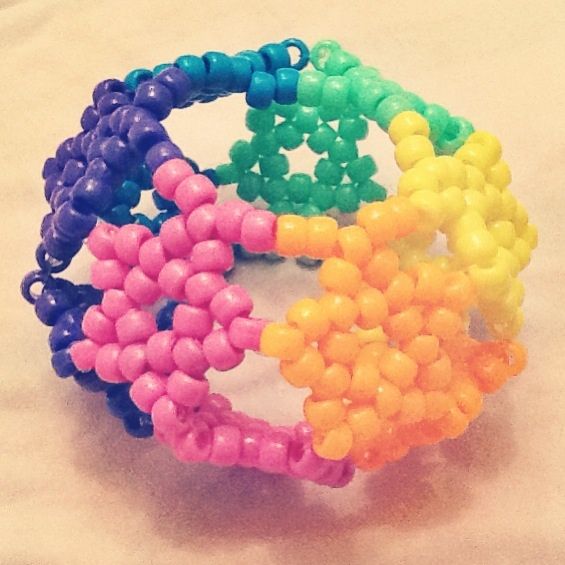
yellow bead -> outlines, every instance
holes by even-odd
[[[427,190],[437,192],[440,190],[440,186],[438,178],[433,172],[417,167],[406,171],[399,177],[397,192],[401,196],[409,196],[414,192],[421,190]]]
[[[483,189],[484,195],[486,199],[487,205],[487,213],[485,217],[488,220],[495,220],[498,218],[498,214],[501,204],[502,199],[500,190],[494,185],[488,183],[485,184]]]
[[[477,210],[471,209],[466,209],[464,213],[446,226],[449,236],[456,239],[469,232],[484,230],[486,230],[486,225],[484,219]]]
[[[260,351],[265,355],[278,358],[282,360],[297,360],[303,354],[305,346],[303,332],[286,324],[276,323],[269,323],[263,330],[260,340]]]
[[[516,206],[514,212],[513,217],[511,218],[515,226],[517,234],[521,234],[523,230],[525,230],[528,224],[529,217],[527,212],[522,204],[516,201]]]
[[[398,144],[402,140],[407,137],[413,135],[421,135],[427,137],[429,137],[430,132],[429,123],[422,115],[412,111],[405,111],[396,115],[391,122],[388,129],[389,135],[394,144]]]
[[[517,202],[515,198],[512,194],[508,189],[504,189],[501,193],[501,199],[499,211],[498,219],[512,220],[514,216],[517,209]],[[520,230],[517,226],[518,233]]]
[[[337,238],[338,244],[344,259],[349,262],[354,264],[360,267],[364,267],[370,259],[372,255],[372,247],[371,242],[367,233],[362,227],[355,225],[342,228],[338,231]]]
[[[465,233],[457,238],[455,242],[455,248],[458,258],[466,265],[476,264],[483,265],[487,263],[494,258],[497,252],[498,248],[496,241],[492,235],[485,229]]]
[[[493,135],[488,132],[479,130],[474,132],[467,138],[466,143],[478,144],[487,149],[489,154],[490,166],[494,165],[502,158],[502,147],[500,141]]]
[[[486,173],[486,178],[487,182],[491,183],[502,189],[506,187],[510,184],[512,179],[510,170],[507,163],[500,159],[497,163],[490,167]]]
[[[299,256],[304,254],[306,249],[308,232],[308,223],[305,217],[291,215],[282,215],[277,218],[276,243],[275,248],[278,253],[284,256]]]
[[[412,135],[403,139],[396,145],[395,152],[395,158],[398,165],[401,170],[404,171],[412,167],[420,160],[427,157],[432,157],[435,155],[433,145],[427,137],[420,135]]]
[[[538,231],[535,225],[531,224],[528,224],[525,229],[525,230],[521,232],[520,236],[529,246],[532,250],[536,248],[538,244]]]
[[[508,289],[510,285],[511,277],[507,263],[496,258],[491,264],[485,266],[471,265],[468,270],[468,274],[480,297],[491,298],[496,299]]]
[[[420,171],[430,174],[435,178],[439,184],[438,190],[449,185],[448,180],[451,176],[448,167],[447,161],[438,157],[432,156],[434,157],[427,157],[419,161],[414,168]]]
[[[372,442],[378,438],[382,428],[382,423],[375,409],[370,406],[357,406],[348,408],[347,418],[347,422],[352,430],[353,436],[355,442]]]
[[[310,217],[307,221],[308,225],[306,253],[309,257],[318,258],[326,258],[331,256],[334,252],[337,239],[338,225],[335,219],[328,217]]]
[[[483,218],[487,217],[489,210],[488,201],[485,195],[481,192],[472,189],[468,189],[463,191],[465,203],[468,208],[476,210]]]
[[[316,454],[325,459],[334,460],[340,460],[347,456],[351,449],[353,444],[353,435],[351,429],[345,422],[333,429],[328,431],[325,435],[321,436],[314,434],[313,441],[313,449]]]
[[[441,192],[441,197],[444,207],[445,217],[445,221],[449,222],[458,217],[464,212],[466,205],[462,189],[456,186],[450,186]]]
[[[470,189],[482,191],[485,184],[485,177],[484,173],[477,168],[471,165],[465,165],[466,179],[466,187]]]
[[[353,296],[358,292],[362,279],[362,274],[360,269],[355,265],[343,259],[332,257],[324,261],[319,271],[319,279],[321,286],[329,291],[333,291],[337,293]]]
[[[438,229],[442,224],[446,217],[445,205],[439,193],[428,190],[420,190],[412,194],[409,198],[410,202],[418,209],[421,219],[421,229],[424,231],[432,231]]]
[[[282,361],[280,365],[281,375],[292,385],[299,388],[306,387],[312,387],[322,376],[325,369],[324,359],[317,349],[310,347],[304,349],[302,356],[295,361]]]
[[[312,387],[312,397],[316,400],[328,400],[342,397],[350,387],[352,377],[348,368],[341,364],[333,363],[323,371],[320,378],[316,381]]]
[[[520,266],[520,270],[524,269],[529,263],[531,254],[531,249],[527,242],[518,237],[512,249],[512,252],[518,260]]]
[[[362,347],[367,344],[375,342],[386,342],[387,338],[381,326],[371,329],[360,329],[355,332],[358,338],[359,342]]]
[[[439,180],[444,188],[448,186],[457,186],[464,189],[466,185],[466,176],[465,165],[458,159],[452,156],[445,155],[437,157],[438,162],[444,167],[444,176]]]
[[[317,300],[306,298],[298,301],[289,309],[286,318],[289,323],[297,326],[304,334],[306,341],[310,342],[318,340],[330,330],[330,320]]]
[[[343,403],[340,399],[323,400],[319,401],[314,400],[311,395],[304,401],[304,416],[314,429],[319,430],[328,430],[337,426],[346,418],[346,409]]]
[[[336,328],[343,331],[347,331],[356,321],[359,315],[359,308],[355,302],[349,297],[344,295],[333,293],[327,293],[320,298],[319,303],[322,308],[325,315]]]
[[[510,221],[501,220],[499,221],[491,222],[488,227],[489,231],[493,236],[499,245],[510,249],[513,246],[516,239],[516,234],[514,226]]]
[[[465,164],[472,165],[476,167],[483,172],[485,172],[495,163],[491,162],[492,156],[488,149],[476,143],[471,143],[467,142],[457,150],[454,156]]]
[[[516,238],[510,249],[500,246],[497,252],[496,260],[506,263],[509,272],[512,277],[516,277],[520,271],[520,263],[518,259],[512,251]]]

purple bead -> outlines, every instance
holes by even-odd
[[[45,199],[50,203],[53,192],[63,186],[63,182],[60,177],[60,173],[54,173],[50,175],[45,179],[44,191]]]
[[[105,79],[105,80],[96,85],[96,87],[94,88],[92,97],[95,104],[98,102],[101,97],[108,93],[115,92],[125,92],[125,86],[123,82],[117,79]]]
[[[84,335],[81,328],[82,318],[84,313],[79,308],[72,308],[60,315],[49,335],[49,344],[51,351],[55,352],[64,349],[76,341],[84,339]]]
[[[118,92],[112,92],[105,94],[99,99],[97,103],[97,107],[98,111],[101,116],[109,115],[113,112],[120,107],[131,103],[130,97],[124,93]]]
[[[58,376],[62,378],[66,378],[71,376],[77,372],[77,369],[72,360],[70,353],[70,349],[68,348],[55,352],[52,356],[51,361],[53,368]]]
[[[110,125],[110,121],[111,115],[105,115],[100,118],[96,130],[99,137],[108,137],[112,135],[112,129]]]
[[[159,166],[169,160],[176,158],[182,159],[183,157],[182,151],[173,143],[169,141],[163,141],[153,146],[147,153],[145,157],[145,162],[153,174]]]
[[[150,111],[155,115],[157,119],[162,120],[169,115],[173,107],[173,96],[170,90],[165,86],[155,80],[149,80],[140,84],[136,90],[134,100],[135,105]]]
[[[82,143],[86,132],[80,132],[74,139],[71,148],[71,153],[73,158],[77,160],[84,160],[84,155],[82,152]]]
[[[97,214],[103,213],[111,206],[113,198],[112,190],[110,185],[102,180],[95,178],[83,177],[75,184],[72,196],[72,200],[75,208],[86,213],[91,211]]]
[[[169,140],[166,131],[160,123],[154,120],[144,120],[144,121],[136,123],[130,128],[128,135],[128,141],[130,142],[134,149],[144,154],[152,147],[162,141]]]
[[[64,260],[72,258],[80,249],[82,245],[82,241],[71,241],[65,237],[60,233],[52,228],[51,228],[46,231],[43,240],[43,242],[45,249],[49,255],[55,259]]]
[[[101,302],[103,296],[103,292],[99,290],[88,284],[84,284],[78,285],[75,288],[77,292],[77,299],[78,303],[81,307],[85,309],[90,306]]]
[[[42,171],[42,178],[45,179],[52,175],[60,173],[60,169],[55,158],[51,157],[45,161]]]
[[[59,208],[62,204],[70,199],[72,193],[73,187],[69,186],[61,185],[54,190],[52,194],[49,202],[51,207],[54,211]]]
[[[70,239],[81,239],[87,236],[96,224],[97,218],[94,214],[85,214],[80,212],[75,209],[70,201],[67,201],[58,209],[54,216],[54,225],[57,230],[66,237]]]
[[[182,106],[190,97],[191,84],[187,74],[177,67],[171,66],[158,74],[155,78],[156,81],[166,86],[172,95],[174,107]]]
[[[112,134],[119,134],[121,120],[122,120],[124,116],[132,107],[131,105],[125,105],[127,106],[122,106],[115,110],[108,118],[108,123]]]
[[[92,141],[98,137],[98,135],[95,130],[90,131],[86,132],[81,141],[81,152],[83,156],[86,156],[89,148]]]
[[[98,122],[99,118],[98,112],[94,106],[88,106],[83,112],[80,121],[81,126],[85,132],[87,132],[95,128]]]
[[[63,184],[67,186],[71,186],[75,184],[77,180],[83,176],[85,172],[86,168],[85,164],[81,161],[74,159],[70,159],[66,164],[63,170],[61,177]]]
[[[74,296],[60,289],[45,288],[35,303],[35,312],[40,321],[46,325],[53,326],[62,314],[74,306]]]
[[[57,149],[55,158],[60,169],[63,169],[67,161],[72,158],[72,145],[74,138],[68,138],[61,143]]]
[[[93,139],[87,151],[87,159],[89,162],[93,160],[98,157],[102,157],[101,145],[105,138],[103,137],[98,137]]]
[[[113,136],[102,141],[100,146],[101,150],[101,155],[105,163],[111,168],[119,171],[123,171],[127,170],[130,164],[131,154],[129,150],[128,145],[117,136]]]
[[[136,107],[132,105],[127,106],[124,106],[122,112],[119,113],[120,118],[118,128],[118,130],[113,132],[116,133],[122,138],[126,138],[132,126],[137,123],[148,120],[150,121],[155,119],[151,113],[141,108]]]
[[[95,371],[90,371],[88,372],[78,372],[73,376],[76,382],[80,387],[89,392],[98,393],[106,390],[112,385],[103,381],[96,375]]]
[[[52,213],[47,213],[42,220],[40,228],[40,237],[43,237],[44,234],[47,229],[52,225],[53,219],[54,214]]]
[[[88,178],[94,178],[99,180],[107,184],[111,184],[116,181],[116,175],[114,171],[109,167],[101,157],[98,157],[89,162],[84,176]]]

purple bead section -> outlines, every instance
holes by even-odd
[[[177,107],[181,106],[189,100],[191,91],[191,84],[187,74],[177,67],[172,66],[160,72],[155,78],[157,82],[163,85],[168,89],[172,96],[174,106]]]
[[[163,141],[153,146],[147,153],[145,157],[145,162],[152,174],[156,171],[158,167],[167,161],[176,158],[183,159],[184,157],[181,150],[175,144],[170,141]]]
[[[45,161],[42,171],[42,178],[45,179],[52,175],[56,175],[60,173],[60,169],[55,158],[51,157]]]
[[[153,146],[162,141],[169,140],[165,129],[158,121],[152,120],[146,120],[140,122],[134,123],[128,133],[128,140],[134,149],[140,153],[144,154]]]
[[[57,149],[55,157],[57,164],[60,169],[63,169],[67,161],[72,158],[72,144],[75,138],[68,138],[61,143]]]
[[[92,97],[94,104],[97,104],[101,97],[108,93],[117,92],[125,92],[125,86],[123,82],[117,79],[105,79],[95,86]]]
[[[72,201],[76,208],[84,212],[92,211],[97,214],[102,214],[109,208],[113,201],[111,186],[104,181],[97,178],[91,178],[84,176],[73,186]]]
[[[148,80],[139,84],[135,92],[134,101],[134,105],[148,110],[153,113],[158,120],[162,120],[169,115],[173,107],[173,97],[170,90],[161,83],[155,80]]]
[[[55,229],[65,237],[69,239],[81,239],[87,236],[96,224],[97,218],[94,214],[84,214],[78,211],[73,207],[72,203],[68,201],[63,204],[55,213],[53,222]]]
[[[61,179],[64,185],[69,186],[73,185],[84,175],[86,168],[84,162],[73,159],[68,160],[65,166],[61,175]]]
[[[80,124],[84,131],[87,132],[95,128],[98,122],[99,118],[99,114],[97,110],[94,106],[88,106],[84,111],[82,115],[80,120]]]
[[[105,163],[110,167],[118,171],[126,171],[130,165],[131,159],[131,153],[126,143],[116,135],[103,140],[100,144],[101,155]]]
[[[111,114],[115,110],[120,107],[131,103],[130,97],[127,94],[119,92],[111,92],[102,96],[98,101],[96,106],[98,111],[101,116],[105,116]]]

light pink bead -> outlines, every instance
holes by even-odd
[[[106,344],[100,348],[96,356],[95,369],[99,377],[106,382],[115,383],[125,382],[125,379],[121,373],[118,361],[121,351],[121,347],[116,343],[111,344]]]
[[[244,429],[246,430],[242,430],[242,449],[238,464],[244,467],[256,467],[258,466],[263,434],[257,430]]]
[[[92,230],[87,240],[87,246],[91,253],[97,258],[101,260],[111,259],[115,259],[116,255],[114,247],[114,237],[117,231],[117,228],[111,224],[101,222]]]
[[[107,259],[96,261],[91,265],[91,281],[93,286],[101,290],[116,289],[123,289],[124,280],[129,271],[128,266],[115,259]]]
[[[94,368],[97,352],[98,354],[99,347],[96,343],[89,339],[83,339],[83,340],[76,342],[71,345],[70,354],[73,362],[79,371],[89,371]]]
[[[119,318],[136,305],[131,301],[123,290],[113,289],[105,291],[101,304],[102,310],[107,317],[114,320]]]
[[[166,199],[173,200],[176,188],[181,182],[194,173],[193,169],[187,162],[182,159],[171,159],[159,166],[153,175],[153,183],[158,193]]]
[[[176,300],[180,300],[184,298],[184,289],[187,279],[195,273],[189,262],[183,259],[172,259],[162,268],[159,274],[157,282],[163,294]]]
[[[202,272],[188,278],[185,285],[185,295],[189,304],[196,306],[207,306],[217,292],[228,285],[223,276],[217,273],[206,272]]]
[[[274,473],[288,473],[288,455],[290,440],[289,436],[285,433],[278,431],[273,431],[263,437],[261,444],[259,459],[259,468],[265,472]]]
[[[173,349],[173,358],[178,368],[190,375],[194,377],[200,377],[204,375],[209,368],[210,364],[207,360],[200,342],[192,338],[184,337],[178,339]]]
[[[216,230],[220,239],[227,243],[239,243],[241,238],[241,227],[243,219],[246,213],[254,210],[253,206],[246,202],[239,200],[231,200],[217,206],[217,225]]]
[[[204,308],[197,307],[184,304],[180,304],[174,309],[173,320],[173,328],[176,334],[180,336],[192,337],[201,340],[213,330],[213,320],[208,310]]]
[[[154,371],[165,374],[168,374],[176,368],[176,364],[174,361],[172,351],[176,341],[174,332],[168,330],[160,331],[154,334],[148,339],[146,347],[146,358],[148,363]]]
[[[185,218],[179,215],[165,221],[162,225],[159,233],[159,237],[166,252],[172,257],[187,257],[192,249],[193,243],[188,234],[185,223]]]
[[[203,351],[211,367],[220,371],[226,371],[235,367],[240,364],[243,360],[245,353],[242,351],[233,347],[228,338],[227,331],[221,328],[210,333],[203,341]]]
[[[115,322],[106,316],[98,305],[94,305],[89,307],[85,313],[82,322],[82,329],[86,337],[99,344],[113,343],[117,339],[116,335]]]
[[[122,351],[119,358],[119,367],[121,372],[126,379],[132,382],[134,381],[148,369],[144,344],[132,344],[126,346]]]
[[[142,310],[130,310],[116,321],[116,331],[119,343],[123,345],[127,345],[133,343],[146,341],[152,335],[157,331],[156,323],[152,314]]]
[[[167,258],[161,241],[157,236],[143,243],[140,248],[139,257],[139,264],[144,273],[154,279],[157,279],[160,271],[167,262]]]
[[[124,289],[128,297],[139,304],[152,304],[158,299],[161,294],[161,291],[158,284],[154,280],[144,273],[140,267],[137,266],[132,268],[125,278],[124,283]]]
[[[146,372],[134,381],[130,389],[130,396],[132,400],[139,409],[146,413],[151,413],[153,406],[157,400],[165,394],[166,390],[165,386],[161,378],[156,374],[152,372]]]
[[[270,212],[262,210],[253,210],[244,216],[241,229],[241,244],[250,252],[262,253],[274,250],[275,240],[276,215]]]
[[[178,186],[175,192],[175,201],[180,210],[186,215],[190,214],[194,210],[201,205],[209,203],[213,204],[216,200],[217,196],[216,186],[205,176],[200,174],[195,174],[182,181]]]
[[[179,370],[175,370],[170,375],[167,381],[166,389],[169,397],[175,402],[187,407],[198,407],[206,397],[209,391],[209,385],[208,380],[196,379]]]
[[[114,238],[114,246],[117,257],[123,262],[131,266],[137,265],[139,261],[139,251],[142,244],[152,237],[152,232],[145,226],[134,224],[130,224],[119,228]]]
[[[240,285],[230,285],[216,293],[210,303],[210,312],[219,323],[225,327],[229,326],[234,318],[239,317],[245,317],[249,315],[253,308],[253,303],[247,292]]]
[[[203,409],[209,410],[219,414],[228,411],[232,410],[232,405],[230,401],[224,396],[218,393],[210,393],[207,398],[203,404]]]
[[[240,430],[236,426],[220,425],[213,429],[213,436],[212,447],[209,460],[213,464],[221,466],[230,466],[236,464],[240,457],[242,446],[242,435]]]
[[[222,273],[230,269],[234,263],[233,251],[231,246],[220,240],[209,240],[196,243],[192,249],[191,258],[192,264],[196,271],[202,272],[205,271],[218,272]]]
[[[268,322],[261,319],[253,318],[235,317],[229,326],[228,335],[231,344],[237,349],[259,351],[261,333]]]
[[[175,454],[179,460],[183,461],[200,462],[206,461],[209,459],[212,447],[213,435],[209,426],[201,419],[196,419],[185,437],[181,439],[176,445]]]
[[[156,400],[152,408],[151,413],[153,423],[155,430],[160,432],[167,441],[171,441],[177,432],[178,430],[177,410],[174,402],[165,395]]]
[[[197,242],[215,238],[216,228],[216,223],[217,209],[215,205],[211,204],[204,204],[191,212],[186,221],[186,227],[189,237],[196,242]]]

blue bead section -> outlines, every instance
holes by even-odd
[[[272,74],[259,71],[254,73],[253,73],[248,91],[246,95],[246,102],[250,107],[258,109],[267,109],[273,101],[276,88],[276,81]]]
[[[297,92],[299,76],[299,71],[291,68],[285,68],[281,69],[277,69],[275,76],[276,82],[276,86],[274,98],[277,103],[286,105],[293,104],[297,101]]]

